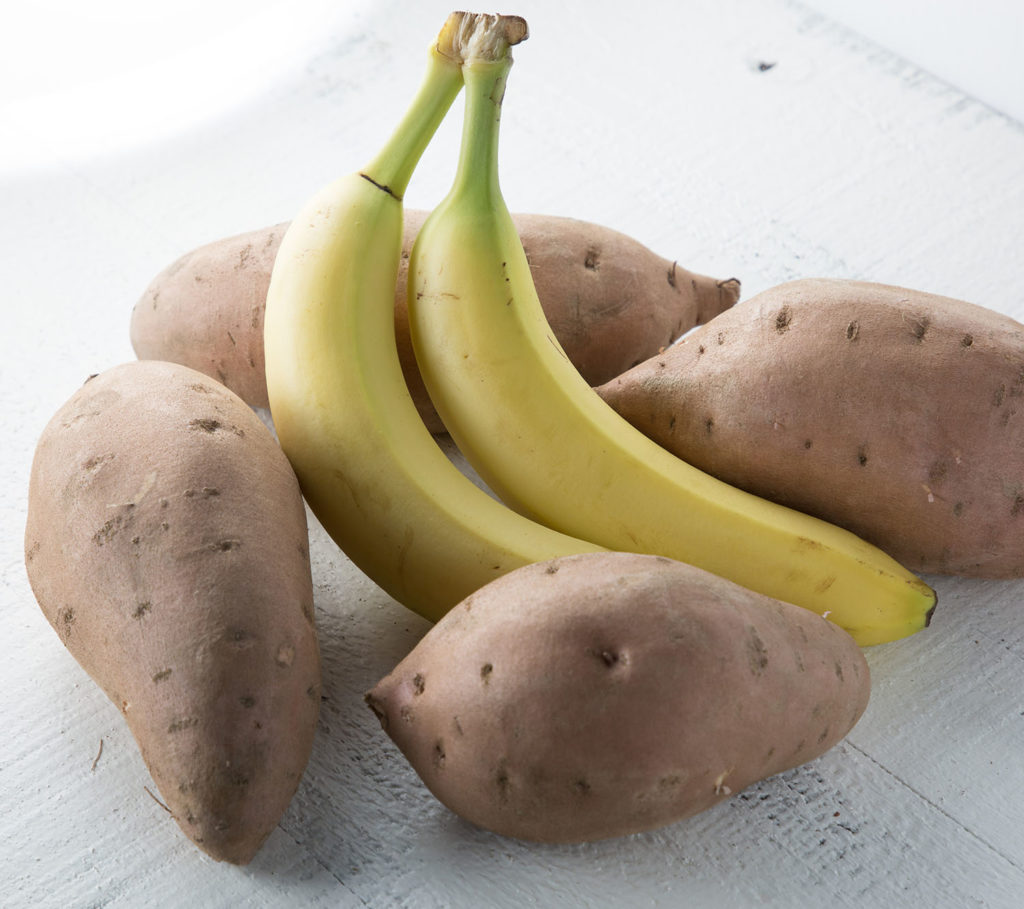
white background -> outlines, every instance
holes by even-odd
[[[455,906],[1018,907],[1024,885],[1024,583],[933,578],[941,605],[928,632],[868,651],[874,682],[871,706],[846,741],[816,762],[750,788],[705,815],[649,834],[587,846],[540,847],[494,837],[454,819],[429,796],[362,703],[362,694],[413,646],[427,627],[357,574],[314,523],[311,538],[327,697],[313,757],[294,803],[256,860],[244,870],[210,862],[185,840],[146,791],[151,782],[119,715],[61,646],[31,597],[21,555],[28,471],[35,442],[49,417],[87,375],[133,357],[127,334],[130,309],[153,275],[186,250],[219,237],[287,219],[319,184],[361,165],[390,131],[422,76],[425,50],[451,8],[438,2],[192,2],[168,10],[101,0],[85,6],[39,0],[7,18],[0,39],[0,264],[4,329],[0,334],[0,388],[5,445],[0,451],[0,617],[8,647],[0,689],[0,871],[6,907]],[[790,278],[814,274],[879,280],[965,298],[1024,319],[1024,83],[1020,10],[1010,2],[798,5],[780,0],[691,0],[677,4],[523,0],[532,35],[517,52],[503,118],[503,187],[511,208],[577,216],[617,227],[692,270],[743,279],[744,297]],[[409,204],[426,208],[442,196],[454,169],[458,107],[425,156],[408,193]]]

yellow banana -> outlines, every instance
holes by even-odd
[[[888,556],[846,531],[735,489],[686,464],[641,434],[609,408],[578,374],[555,340],[537,298],[529,267],[499,188],[497,159],[500,113],[511,60],[468,62],[463,66],[466,94],[462,146],[453,188],[420,230],[410,258],[409,297],[410,328],[416,357],[431,397],[459,448],[483,479],[508,505],[550,527],[613,549],[657,554],[694,564],[757,591],[813,610],[847,630],[863,646],[906,636],[926,626],[935,602],[934,591]]]
[[[289,227],[276,258],[269,287],[264,331],[269,404],[278,437],[296,472],[308,504],[322,525],[354,563],[395,599],[433,621],[474,590],[515,567],[561,555],[596,550],[602,547],[566,536],[517,515],[466,478],[445,455],[421,420],[403,378],[394,335],[394,293],[402,242],[402,196],[420,156],[463,84],[459,65],[465,54],[508,55],[508,47],[525,37],[522,20],[457,12],[450,17],[430,54],[426,79],[397,130],[368,168],[335,181],[314,196]]]

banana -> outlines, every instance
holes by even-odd
[[[911,635],[928,623],[935,601],[934,591],[888,556],[846,531],[728,486],[676,458],[620,418],[582,379],[555,340],[537,298],[528,264],[500,190],[497,165],[500,116],[511,59],[463,64],[466,98],[461,151],[453,188],[421,228],[411,254],[408,299],[412,343],[426,386],[455,443],[488,486],[516,511],[562,532],[618,550],[657,554],[693,564],[758,591],[815,611],[848,631],[863,646]]]
[[[310,509],[339,546],[364,573],[400,602],[434,622],[475,589],[513,568],[559,555],[600,550],[601,546],[568,537],[519,516],[472,482],[446,456],[424,424],[406,387],[395,342],[393,310],[402,239],[402,197],[419,157],[463,85],[459,64],[466,53],[501,55],[525,35],[521,20],[456,12],[447,22],[430,54],[425,81],[400,126],[368,168],[334,181],[313,197],[289,227],[273,267],[266,305],[265,348],[270,410],[280,443],[292,464]]]

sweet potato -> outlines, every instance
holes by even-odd
[[[870,690],[868,667],[859,648],[845,631],[807,610],[759,595],[694,567],[652,555],[601,553],[566,557],[521,568],[486,585],[449,612],[366,697],[387,732],[434,795],[460,817],[491,831],[528,840],[566,842],[595,840],[656,828],[703,811],[752,783],[818,757],[845,736],[865,710]]]
[[[142,361],[122,364],[88,380],[53,416],[39,440],[31,470],[25,543],[28,577],[42,611],[72,655],[122,712],[165,803],[184,832],[213,859],[247,864],[278,822],[297,787],[310,754],[320,703],[320,672],[305,513],[294,473],[268,429],[240,398],[202,374],[177,364]]]
[[[592,385],[604,382],[660,350],[685,331],[731,306],[739,296],[738,280],[719,281],[687,271],[619,232],[575,219],[521,214],[514,216],[531,265],[537,288],[554,332],[570,358]],[[262,335],[266,293],[273,262],[287,223],[217,241],[186,254],[155,277],[133,309],[130,331],[136,356],[182,363],[218,379],[252,406],[267,407]],[[408,330],[405,290],[408,253],[427,212],[413,210],[406,213],[404,250],[396,294],[395,325],[400,357],[410,390],[423,418],[435,434],[444,431],[417,370]]]
[[[997,578],[1024,576],[1024,326],[1006,316],[970,303],[900,287],[843,280],[806,279],[780,285],[739,304],[665,351],[598,389],[602,397],[635,426],[680,457],[735,486],[843,526],[886,551],[913,571]]]

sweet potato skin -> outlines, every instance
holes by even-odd
[[[544,215],[515,214],[515,220],[530,263],[541,302],[565,351],[591,385],[603,383],[657,352],[687,330],[731,306],[738,299],[740,286],[735,278],[722,281],[688,271],[619,232],[584,221]],[[140,359],[162,359],[187,365],[217,379],[255,407],[268,407],[262,337],[266,294],[273,265],[287,222],[207,244],[184,255],[154,278],[132,311],[130,333],[133,348]],[[414,402],[433,433],[445,431],[419,376],[409,334],[405,294],[409,251],[427,212],[409,209],[405,218],[405,235],[395,303],[395,329],[400,359]]]
[[[975,304],[901,287],[835,279],[804,279],[777,286],[745,301],[696,330],[675,345],[598,389],[603,398],[631,423],[678,456],[733,485],[845,527],[884,550],[915,572],[1001,578],[1024,576],[1024,325]]]
[[[31,469],[25,542],[27,574],[41,609],[69,651],[122,712],[165,803],[186,835],[214,859],[247,864],[280,819],[299,783],[310,754],[320,703],[320,673],[305,513],[294,474],[268,429],[237,396],[202,374],[175,364],[141,361],[119,365],[89,380],[52,416],[39,441]]]
[[[482,588],[446,615],[366,698],[388,734],[436,797],[465,820],[500,834],[534,841],[584,842],[653,829],[701,812],[758,780],[813,759],[838,742],[860,718],[870,695],[869,669],[860,650],[846,632],[812,612],[759,595],[688,565],[649,555],[602,553],[564,558],[521,568]]]

